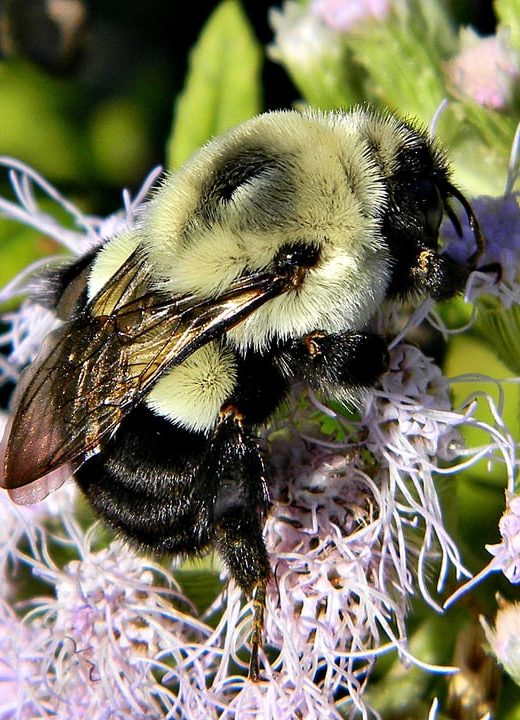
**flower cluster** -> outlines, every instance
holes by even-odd
[[[500,32],[492,36],[481,38],[471,28],[462,30],[460,39],[461,47],[460,51],[453,59],[446,63],[446,71],[448,82],[453,93],[458,97],[469,98],[483,106],[496,109],[507,107],[511,100],[514,86],[520,76],[519,60],[510,45],[508,33]]]
[[[73,718],[138,717],[243,718],[304,716],[330,718],[372,714],[363,696],[377,656],[394,650],[402,661],[440,671],[409,653],[406,622],[412,597],[440,610],[439,595],[448,577],[469,575],[446,528],[437,485],[483,457],[502,466],[512,489],[515,465],[515,445],[491,396],[470,397],[459,409],[451,406],[450,383],[433,361],[407,340],[407,331],[419,325],[432,309],[428,301],[410,318],[404,331],[399,308],[383,308],[377,329],[392,338],[390,368],[378,387],[366,393],[360,414],[329,410],[316,397],[297,394],[289,418],[279,420],[265,431],[272,464],[272,507],[264,533],[274,572],[268,589],[263,666],[267,682],[251,683],[246,676],[250,607],[241,607],[239,594],[231,585],[208,607],[206,620],[200,619],[168,570],[134,556],[117,542],[94,548],[95,528],[84,533],[73,519],[73,492],[64,487],[58,499],[21,513],[2,499],[7,537],[3,558],[3,574],[9,581],[2,605],[0,656],[1,717],[42,717],[53,712]],[[11,176],[18,203],[0,200],[0,211],[46,232],[80,256],[115,230],[132,224],[144,198],[126,199],[126,210],[104,221],[84,217],[30,169],[13,163]],[[30,295],[19,310],[4,317],[8,328],[2,340],[11,347],[0,380],[10,381],[34,354],[54,319],[51,315],[44,324],[30,292],[37,286],[37,268],[32,267],[1,293],[4,300],[22,291]],[[28,613],[16,600],[16,567],[28,568],[34,578],[52,588],[52,596],[35,599]],[[41,210],[34,191],[34,183],[69,211],[79,229],[63,229]],[[485,446],[464,448],[461,428],[476,425],[489,437]],[[487,402],[494,420],[486,423],[473,417],[477,403]],[[509,563],[515,540],[505,540]],[[65,536],[56,530],[56,517],[64,524]],[[54,547],[68,548],[68,554],[53,553]],[[218,617],[214,630],[205,622]],[[324,417],[335,430],[326,431]]]
[[[520,681],[520,640],[518,634],[518,630],[520,618],[520,603],[509,603],[497,595],[498,609],[493,630],[484,618],[480,620],[490,647],[495,656],[515,681],[518,685]]]
[[[506,491],[506,509],[499,523],[499,528],[502,539],[502,543],[488,547],[489,551],[495,558],[494,562],[501,568],[510,582],[516,584],[520,582],[520,496]]]
[[[366,0],[363,2],[359,2],[340,0],[312,0],[310,4],[311,12],[317,17],[321,19],[333,29],[341,32],[354,30],[358,24],[371,20],[376,20],[381,21],[388,15],[392,3],[388,0]]]
[[[99,550],[92,548],[96,527],[85,534],[67,514],[61,514],[65,534],[50,536],[41,523],[33,523],[32,530],[38,537],[28,554],[18,549],[17,560],[30,568],[33,577],[53,590],[51,596],[31,599],[31,608],[21,620],[4,599],[0,607],[0,659],[1,675],[0,718],[32,718],[56,715],[77,720],[88,718],[161,718],[177,706],[177,694],[156,679],[168,675],[170,684],[175,685],[176,666],[180,666],[192,643],[207,638],[211,630],[195,618],[193,607],[180,591],[170,574],[161,567],[137,557],[121,544],[114,542]],[[58,547],[78,555],[78,559],[58,565],[51,555]],[[14,603],[14,608],[21,610],[20,603]]]

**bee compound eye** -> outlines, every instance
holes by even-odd
[[[436,183],[428,178],[423,178],[416,181],[414,189],[414,196],[419,205],[421,211],[424,216],[426,230],[431,237],[437,237],[444,213],[444,205],[441,193]]]

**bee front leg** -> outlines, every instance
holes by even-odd
[[[203,473],[214,482],[216,490],[212,518],[216,546],[231,575],[245,594],[253,598],[254,608],[249,676],[254,680],[260,679],[258,654],[262,639],[266,583],[270,574],[269,560],[262,535],[265,516],[269,506],[269,498],[266,481],[266,470],[258,444],[254,438],[244,427],[243,417],[235,406],[229,405],[222,409],[220,419],[206,454]]]
[[[373,333],[350,331],[331,335],[318,330],[301,337],[288,340],[281,346],[277,355],[277,361],[284,372],[307,383],[312,389],[326,393],[337,387],[371,387],[388,368],[389,358],[387,345],[383,337]]]

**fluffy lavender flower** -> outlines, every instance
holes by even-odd
[[[497,299],[503,309],[508,310],[520,302],[520,193],[513,191],[518,178],[520,147],[520,124],[513,141],[505,190],[502,196],[495,197],[483,196],[472,199],[472,207],[481,227],[485,240],[485,249],[478,261],[480,267],[497,265],[501,268],[499,274],[492,272],[477,272],[472,275],[466,289],[466,299],[471,302],[475,302],[482,297],[492,297]],[[466,261],[475,250],[473,234],[466,218],[461,219],[462,236],[458,236],[451,223],[444,223],[443,230],[444,241],[448,254],[460,261]]]
[[[475,402],[459,410],[451,408],[449,382],[435,365],[416,348],[398,341],[391,352],[391,366],[380,387],[368,393],[363,415],[358,421],[335,415],[348,432],[348,442],[331,443],[330,438],[305,436],[283,423],[269,435],[273,471],[272,508],[266,524],[265,537],[272,558],[273,578],[268,587],[264,671],[268,683],[253,687],[244,677],[227,676],[231,661],[241,665],[245,674],[247,655],[239,654],[247,641],[246,615],[240,613],[236,594],[230,597],[221,622],[237,630],[226,643],[219,671],[208,689],[222,717],[257,717],[290,718],[295,716],[335,718],[378,715],[365,705],[362,695],[377,657],[393,649],[407,663],[412,662],[433,671],[442,669],[424,665],[407,650],[406,619],[411,598],[418,595],[438,611],[431,580],[436,576],[436,592],[440,592],[451,567],[458,576],[467,576],[455,544],[445,530],[434,476],[454,474],[485,455],[502,462],[511,474],[514,466],[514,444],[501,424],[492,398],[484,397],[498,417],[495,428],[472,418]],[[459,431],[464,424],[475,424],[490,435],[490,443],[484,447],[464,450]],[[309,411],[302,409],[304,421]]]
[[[4,600],[0,598],[0,717],[4,720],[31,720],[38,717],[48,717],[53,708],[45,699],[45,682],[41,682],[39,671],[42,663],[48,663],[47,648],[51,632],[40,623],[28,624],[22,622]]]
[[[392,3],[391,0],[365,0],[361,3],[356,0],[311,0],[310,7],[311,12],[325,22],[328,26],[337,31],[342,32],[352,31],[358,26],[370,20],[375,20],[380,21],[386,18],[390,11]]]
[[[500,663],[516,682],[520,686],[520,603],[508,603],[498,595],[497,600],[499,608],[495,620],[494,628],[491,628],[487,621],[482,617],[480,619],[491,650]]]
[[[28,717],[47,717],[42,708],[53,714],[73,720],[87,718],[160,718],[177,705],[177,689],[188,682],[174,667],[181,666],[189,647],[209,635],[212,630],[196,619],[194,609],[181,593],[169,572],[132,554],[126,546],[116,542],[97,552],[91,549],[93,530],[85,534],[67,517],[62,517],[67,534],[59,540],[80,556],[60,568],[53,560],[44,537],[30,556],[20,554],[38,578],[53,588],[56,597],[38,598],[32,601],[33,608],[20,624],[5,605],[2,623],[10,640],[0,641],[0,665],[8,669],[0,675],[0,717],[9,718],[8,710],[16,699],[16,708],[33,708]],[[171,689],[158,679],[168,670]]]
[[[519,60],[511,48],[507,31],[503,30],[492,36],[481,38],[471,28],[466,28],[461,31],[460,39],[461,47],[460,53],[446,64],[446,71],[449,83],[454,94],[459,98],[470,99],[479,104],[494,109],[505,108],[510,102],[514,87],[520,75]]]
[[[7,599],[14,595],[16,587],[13,580],[19,572],[21,562],[18,546],[24,541],[32,548],[36,547],[40,539],[45,533],[44,520],[55,520],[58,515],[63,512],[72,512],[76,491],[74,484],[67,484],[56,492],[44,502],[29,506],[18,506],[11,501],[7,493],[0,491],[0,597]],[[0,413],[0,437],[3,433],[7,422],[6,413]]]
[[[333,443],[280,426],[270,437],[274,477],[272,488],[273,507],[266,524],[266,540],[274,568],[267,599],[265,674],[270,683],[256,688],[221,671],[211,688],[226,717],[254,718],[258,709],[277,708],[265,717],[288,718],[296,715],[333,718],[370,714],[362,694],[377,656],[394,649],[404,661],[422,664],[407,651],[406,620],[410,598],[419,594],[433,607],[440,610],[430,585],[435,572],[439,592],[450,568],[467,577],[456,547],[444,528],[434,475],[455,473],[485,455],[501,458],[510,470],[514,462],[514,446],[498,421],[496,429],[472,419],[473,406],[456,410],[451,407],[448,382],[436,366],[416,348],[399,341],[392,351],[391,366],[379,389],[369,392],[363,416],[357,421],[336,416],[348,430],[349,442]],[[247,636],[235,599],[227,608],[222,621],[240,629],[223,658],[226,669],[233,658],[245,667],[245,658],[237,659]],[[463,424],[475,424],[490,434],[489,446],[463,451],[459,430]]]
[[[300,68],[302,73],[312,71],[323,58],[331,54],[338,55],[339,50],[332,31],[315,15],[309,12],[300,4],[289,0],[284,3],[283,10],[272,8],[269,14],[269,19],[275,34],[275,43],[268,48],[271,58],[290,67]]]
[[[503,541],[499,544],[486,546],[488,550],[494,558],[493,564],[500,568],[511,583],[516,584],[520,583],[520,495],[506,491],[506,508],[499,522],[499,530]]]
[[[173,585],[172,598],[183,602],[169,574],[156,589],[158,568],[127,556],[117,543],[97,553],[69,520],[66,525],[79,558],[59,568],[34,546],[30,556],[16,554],[56,590],[56,599],[38,603],[26,621],[31,628],[52,628],[54,633],[41,639],[43,656],[32,673],[44,689],[42,702],[71,717],[102,717],[100,706],[120,717],[155,717],[166,710],[169,717],[212,718],[291,718],[297,715],[332,719],[360,713],[368,717],[362,694],[377,656],[394,649],[404,661],[422,663],[407,652],[406,619],[410,597],[418,595],[438,610],[435,592],[440,592],[450,569],[458,576],[467,575],[454,543],[445,530],[434,477],[454,473],[485,456],[503,462],[511,477],[514,465],[514,446],[491,400],[487,399],[496,419],[494,426],[481,423],[471,417],[477,398],[458,410],[451,406],[448,383],[435,364],[399,335],[391,346],[391,366],[379,387],[368,392],[359,419],[331,412],[313,398],[313,407],[304,402],[291,420],[267,429],[273,464],[272,509],[266,524],[266,544],[272,557],[273,577],[268,589],[265,637],[264,673],[269,682],[254,684],[245,678],[250,620],[249,608],[240,608],[239,594],[231,588],[211,608],[224,610],[214,632],[190,614],[167,608],[163,585]],[[39,209],[30,183],[35,182],[57,201],[62,201],[56,192],[30,170],[17,165],[12,177],[20,206],[0,200],[0,210],[59,238],[59,226]],[[104,222],[82,217],[63,200],[80,230],[63,230],[62,242],[81,255],[115,229],[131,225],[138,206],[127,201],[127,211]],[[35,307],[30,298],[20,312],[10,315],[11,329],[5,339],[14,344],[10,360],[15,366],[35,354],[44,333],[30,321]],[[316,407],[333,417],[347,439],[336,441],[308,428],[310,415]],[[464,449],[458,433],[463,424],[475,424],[488,433],[489,441],[484,448]],[[379,320],[379,331],[396,335],[399,317],[396,308],[387,308]],[[32,271],[12,283],[2,297],[31,287]],[[431,306],[427,303],[409,322],[418,325]],[[154,669],[165,672],[160,683],[152,673]],[[25,318],[24,331],[16,330],[21,316]],[[24,680],[24,697],[32,697]]]
[[[482,197],[473,200],[472,205],[481,225],[486,242],[485,251],[478,263],[483,266],[496,264],[500,269],[499,275],[493,272],[474,272],[466,289],[466,297],[475,303],[479,318],[489,342],[502,353],[505,363],[511,358],[511,366],[515,368],[519,340],[518,305],[520,298],[520,195],[513,190],[519,174],[520,130],[519,124],[513,143],[506,186],[504,195],[498,198]],[[448,606],[492,572],[502,571],[512,583],[520,582],[520,506],[515,479],[516,462],[513,455],[509,469],[505,511],[499,523],[499,531],[503,542],[486,547],[493,557],[487,566],[449,598],[444,606]],[[462,244],[471,231],[463,220],[463,238],[455,238],[452,228],[447,228],[445,233],[448,252],[457,259],[468,258]],[[515,443],[511,437],[510,444],[514,449]]]
[[[11,597],[15,591],[15,585],[13,581],[19,571],[21,561],[18,548],[22,542],[28,543],[31,548],[36,547],[40,539],[46,533],[44,525],[46,520],[53,521],[61,512],[72,511],[76,491],[73,484],[68,484],[56,492],[48,501],[29,506],[18,506],[13,503],[6,492],[0,492],[0,597],[7,598]]]

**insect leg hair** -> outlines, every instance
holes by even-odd
[[[211,440],[204,462],[203,474],[207,474],[209,483],[212,477],[217,478],[215,502],[213,509],[213,522],[216,546],[231,575],[243,591],[254,599],[253,629],[251,636],[252,649],[250,663],[250,677],[255,680],[259,679],[258,653],[261,642],[265,601],[265,586],[270,573],[269,559],[262,536],[263,522],[269,503],[266,481],[266,471],[259,447],[255,439],[244,427],[241,415],[235,406],[229,405],[222,410],[220,421]]]

